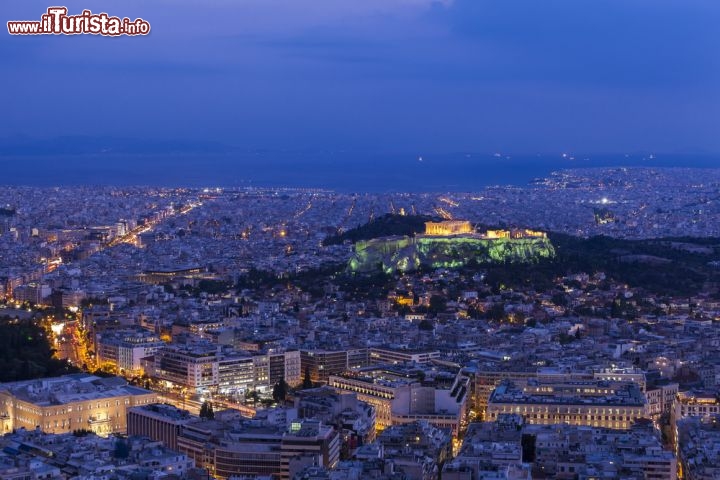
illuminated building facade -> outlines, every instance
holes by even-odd
[[[184,388],[197,394],[212,393],[232,394],[243,393],[249,390],[258,390],[270,389],[282,379],[293,387],[302,381],[300,365],[300,351],[290,351],[270,353],[256,353],[250,354],[219,346],[206,342],[198,342],[193,344],[183,345],[166,345],[155,352],[148,373],[151,377],[164,382],[171,388]]]
[[[327,426],[316,420],[299,420],[292,423],[289,429],[283,437],[281,445],[281,467],[280,480],[288,480],[294,477],[294,473],[304,467],[303,463],[313,462],[309,465],[320,465],[333,470],[339,461],[341,444],[338,432],[331,426]]]
[[[526,382],[530,379],[537,377],[536,369],[526,371],[518,370],[503,370],[499,368],[494,368],[490,370],[481,370],[474,373],[474,407],[481,416],[486,412],[489,399],[496,387],[506,380],[511,380],[514,382],[521,384]]]
[[[673,437],[673,441],[677,441],[677,427],[681,420],[686,418],[716,416],[720,415],[720,394],[715,391],[688,391],[677,393],[671,413],[671,434]]]
[[[529,380],[525,386],[520,387],[511,382],[503,382],[490,396],[485,417],[488,421],[496,421],[501,414],[520,414],[528,424],[546,425],[563,423],[615,429],[628,429],[639,419],[647,418],[645,397],[637,384],[630,382],[611,382],[598,380],[555,382]]]
[[[141,362],[143,358],[151,356],[159,349],[165,345],[160,338],[149,332],[142,330],[133,330],[129,331],[109,331],[97,335],[96,344],[97,358],[98,364],[108,363],[127,374],[139,375],[143,373]]]
[[[493,239],[510,238],[510,232],[506,230],[487,230],[485,236],[489,239]]]
[[[372,405],[376,411],[376,426],[379,431],[391,426],[412,423],[419,420],[424,420],[437,427],[451,429],[454,437],[462,430],[466,421],[470,383],[467,377],[459,375],[449,385],[427,385],[414,378],[408,378],[382,367],[363,369],[362,371],[330,376],[328,384],[339,391],[356,393],[358,399]]]
[[[185,387],[196,393],[202,393],[218,385],[219,369],[217,360],[219,347],[207,344],[202,345],[169,345],[157,351],[154,356],[154,367],[151,376],[175,386]]]
[[[194,417],[190,415],[188,411],[179,409],[171,405],[163,404],[150,404],[129,409],[127,415],[127,432],[128,436],[138,436],[147,437],[156,441],[162,441],[164,445],[173,450],[177,450],[177,439],[180,433],[182,426],[192,421]]]
[[[338,350],[326,350],[322,349],[304,350],[300,351],[301,373],[303,376],[308,372],[313,382],[328,382],[330,375],[337,375],[342,373],[350,368],[355,368],[367,366],[368,362],[368,349],[362,348],[360,349]]]
[[[440,358],[440,352],[431,350],[421,350],[395,349],[379,347],[372,347],[369,352],[369,361],[376,364],[393,364],[411,362],[420,364],[427,363]]]
[[[124,379],[118,377],[102,378],[87,374],[74,374],[66,376],[8,383],[0,385],[0,425],[5,433],[20,428],[31,430],[38,428],[47,433],[67,433],[77,430],[89,430],[104,436],[115,433],[126,433],[126,410],[135,406],[151,404],[157,402],[157,395],[151,391],[128,385]]]
[[[715,392],[681,392],[677,394],[674,409],[675,418],[678,419],[693,416],[703,416],[720,414],[720,396]]]
[[[680,419],[677,426],[678,445],[677,449],[680,477],[684,480],[712,480],[720,478],[720,435],[720,415],[714,415],[691,417]]]
[[[338,432],[332,427],[315,420],[297,420],[290,422],[287,429],[257,422],[242,423],[217,420],[196,420],[183,425],[177,438],[178,450],[194,460],[198,466],[208,469],[214,478],[225,479],[230,477],[261,476],[284,479],[293,478],[295,472],[308,464],[334,468],[339,461],[341,440]]]
[[[513,229],[511,230],[487,230],[485,236],[488,239],[522,239],[543,238],[547,238],[547,233],[542,231],[536,231],[528,229]]]
[[[469,221],[445,220],[447,221],[435,222],[425,222],[425,234],[428,235],[441,236],[448,235],[469,234],[475,232]]]
[[[517,230],[511,230],[510,238],[547,238],[546,232],[530,230],[528,229],[515,229]]]

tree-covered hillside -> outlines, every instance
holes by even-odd
[[[323,245],[338,245],[348,240],[354,243],[361,240],[366,240],[389,236],[411,236],[425,231],[425,222],[432,221],[438,221],[439,219],[434,217],[422,215],[407,215],[385,214],[361,226],[346,231],[342,233],[330,236],[324,239]]]

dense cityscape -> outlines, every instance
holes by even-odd
[[[83,1],[4,0],[0,13],[0,480],[720,480],[720,0],[161,0]]]
[[[524,187],[490,186],[474,192],[355,194],[297,188],[4,187],[0,192],[0,428],[0,479],[386,479],[390,480],[569,479],[720,479],[720,332],[720,170],[637,168],[559,170]]]

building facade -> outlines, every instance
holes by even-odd
[[[151,404],[157,402],[157,395],[151,391],[128,385],[126,381],[118,377],[102,378],[87,374],[75,374],[59,377],[0,384],[0,425],[5,433],[20,428],[31,430],[38,428],[47,433],[68,433],[77,430],[89,430],[100,435],[127,432],[127,410],[135,406]]]
[[[640,419],[647,418],[645,398],[636,383],[599,381],[549,382],[530,380],[525,387],[520,387],[511,382],[505,382],[496,388],[489,398],[485,420],[494,421],[502,414],[519,414],[530,424],[546,425],[563,423],[615,429],[627,429]]]

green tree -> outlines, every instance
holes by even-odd
[[[121,438],[117,438],[113,454],[114,457],[120,459],[125,459],[129,457],[130,449],[128,445],[125,440],[126,439]]]
[[[501,302],[497,302],[499,303],[494,303],[487,313],[489,319],[499,321],[505,318],[505,304]]]
[[[568,305],[568,301],[564,293],[560,292],[554,293],[551,299],[552,303],[558,306],[566,306]]]
[[[289,389],[289,385],[285,381],[283,377],[278,383],[274,385],[272,394],[274,402],[279,402],[284,401],[287,395]]]
[[[209,420],[214,419],[214,411],[212,405],[209,401],[205,401],[201,406],[199,414],[200,418],[207,419]]]
[[[246,396],[246,400],[250,401],[251,400],[253,404],[253,405],[257,404],[259,400],[259,396],[257,392],[258,391],[253,390],[251,391],[247,391],[245,395]]]
[[[37,324],[30,320],[17,320],[6,316],[0,319],[0,382],[5,382],[61,375],[80,371],[65,360],[53,358],[54,351],[49,341],[52,337]]]
[[[439,313],[445,311],[447,302],[445,298],[439,295],[432,295],[429,302],[429,310],[434,313]]]
[[[308,365],[305,369],[305,371],[302,385],[302,389],[309,389],[314,387],[313,383],[311,378],[310,369]]]
[[[420,322],[419,321],[418,327],[420,330],[431,331],[434,329],[433,324],[430,320],[424,319]]]

